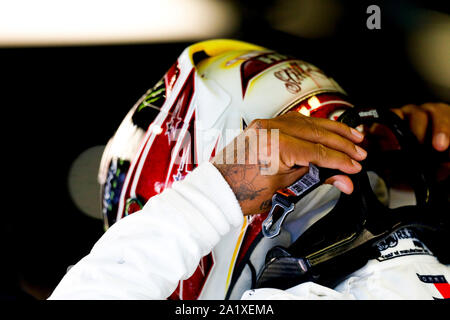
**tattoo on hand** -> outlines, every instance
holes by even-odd
[[[216,166],[225,178],[231,182],[230,184],[235,194],[238,201],[242,202],[248,200],[253,200],[259,196],[261,192],[267,188],[263,188],[257,189],[252,183],[258,175],[259,165],[232,164],[216,164]]]
[[[270,199],[263,201],[260,206],[260,210],[265,210],[270,208],[272,203],[271,199]]]

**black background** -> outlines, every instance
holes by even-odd
[[[19,288],[22,281],[47,293],[51,291],[64,274],[68,265],[75,263],[86,254],[103,232],[102,222],[80,213],[70,198],[67,187],[68,170],[76,156],[91,146],[106,144],[130,108],[145,91],[156,83],[190,42],[131,45],[25,48],[0,48],[1,81],[0,106],[2,113],[2,201],[3,229],[0,290],[2,299],[33,299]],[[419,103],[438,100],[412,66],[406,52],[407,31],[399,25],[403,11],[391,10],[385,16],[383,11],[388,1],[341,1],[345,7],[345,14],[332,38],[302,39],[273,29],[265,18],[274,1],[240,1],[241,24],[238,31],[228,37],[255,43],[287,54],[291,54],[314,64],[331,76],[346,90],[354,102],[358,104],[394,107],[409,103]],[[367,30],[366,25],[366,7],[378,2],[383,12],[381,30]],[[445,11],[442,1],[406,1],[423,8]]]

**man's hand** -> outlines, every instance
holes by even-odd
[[[443,103],[426,103],[419,106],[410,104],[398,109],[392,109],[393,112],[409,122],[410,128],[417,138],[420,143],[427,143],[428,134],[430,135],[432,147],[439,152],[449,151],[450,123],[450,105]],[[448,153],[443,155],[442,161],[436,169],[436,180],[441,181],[448,179],[450,175],[450,163],[449,159],[450,152],[446,152]]]
[[[409,122],[411,131],[415,134],[420,143],[424,143],[427,135],[427,131],[430,129],[432,141],[432,146],[438,151],[443,151],[447,150],[449,146],[450,128],[450,105],[443,103],[426,103],[419,106],[410,104],[398,109],[392,109],[397,115],[403,119],[405,119]]]
[[[290,112],[273,119],[262,119],[254,121],[213,159],[213,163],[222,174],[234,192],[245,215],[263,212],[270,208],[272,195],[279,189],[289,186],[307,172],[309,163],[322,167],[337,169],[347,174],[353,174],[361,171],[361,165],[357,162],[366,158],[367,152],[355,144],[363,141],[363,135],[356,130],[344,124],[326,119],[307,117],[297,112]],[[332,184],[343,192],[348,194],[353,191],[353,185],[350,178],[345,175],[338,175],[328,179],[326,183]],[[258,143],[251,143],[251,140],[244,137],[257,136]],[[239,141],[246,141],[243,148],[239,148]],[[245,161],[237,161],[239,157]],[[269,166],[271,174],[267,174]]]

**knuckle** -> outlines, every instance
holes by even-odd
[[[322,161],[326,159],[327,157],[327,151],[325,146],[319,143],[316,143],[315,146],[315,156],[318,161]]]
[[[317,139],[323,138],[325,134],[324,130],[315,124],[313,124],[311,128],[312,132],[313,132],[313,136]]]
[[[347,135],[352,136],[353,136],[352,128],[349,126],[345,124],[339,122],[340,126],[344,129],[342,129]]]
[[[299,112],[292,110],[290,111],[286,113],[285,112],[285,116],[287,116],[297,118],[302,118],[307,117]]]
[[[302,116],[300,117],[303,122],[307,125],[314,125],[314,119],[313,117],[309,117],[302,115],[300,113],[298,113]]]
[[[437,104],[431,103],[425,103],[421,105],[421,109],[423,109],[427,111],[433,112],[436,111],[437,107]]]
[[[348,149],[353,151],[354,153],[359,154],[358,148],[357,148],[356,144],[349,142],[351,141],[346,141],[346,146]]]
[[[345,135],[349,137],[353,136],[353,134],[351,130],[350,126],[347,125],[341,122],[336,122],[338,121],[334,122],[334,123],[337,129],[337,132],[341,132],[340,133]]]
[[[344,155],[344,160],[345,164],[351,167],[355,166],[354,165],[352,160],[348,155]]]
[[[250,123],[249,127],[256,129],[263,129],[268,127],[268,120],[266,119],[255,119]]]
[[[349,156],[344,155],[342,159],[340,161],[340,166],[342,171],[347,172],[352,171],[352,172],[356,169],[356,165],[355,164]]]
[[[336,162],[341,169],[346,169],[355,167],[352,161],[352,158],[346,154],[340,154],[338,158],[337,157]]]
[[[414,104],[406,104],[408,105],[404,105],[401,109],[408,112],[414,110],[419,109],[420,107]]]
[[[323,128],[322,128],[309,118],[306,121],[307,124],[310,131],[311,131],[313,138],[318,139],[322,138],[323,137],[325,133]]]

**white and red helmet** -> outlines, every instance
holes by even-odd
[[[141,209],[148,199],[161,192],[175,181],[181,180],[201,162],[208,161],[246,127],[252,120],[260,118],[272,118],[293,109],[306,115],[335,119],[347,108],[352,106],[346,99],[346,94],[333,79],[329,78],[318,68],[304,61],[253,44],[232,40],[210,40],[194,44],[186,48],[160,81],[143,95],[127,115],[105,149],[99,174],[99,181],[102,187],[102,208],[106,229],[118,220]],[[242,227],[231,231],[214,249],[209,255],[204,257],[192,277],[181,282],[176,291],[172,294],[171,299],[210,299],[239,298],[243,291],[248,290],[255,275],[264,262],[265,252],[275,245],[286,244],[293,240],[287,230],[274,239],[263,238],[261,234],[261,224],[268,214],[245,217]],[[311,210],[320,205],[310,201],[306,207]]]

